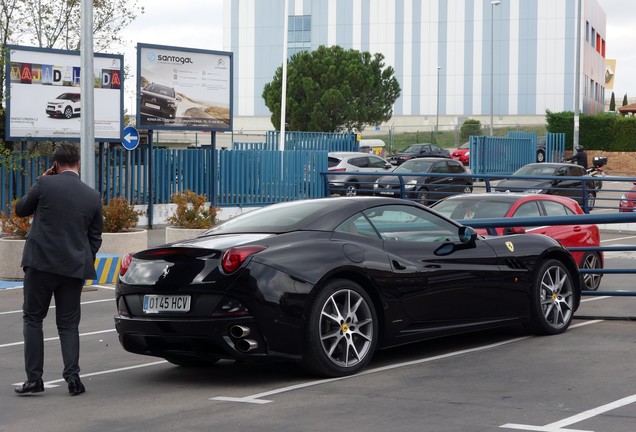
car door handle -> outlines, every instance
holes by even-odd
[[[578,232],[582,231],[581,230],[581,227],[579,226],[575,226],[574,228],[573,226],[573,231]]]

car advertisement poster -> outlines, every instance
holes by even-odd
[[[145,44],[137,44],[137,127],[148,129],[170,129],[224,131],[231,131],[232,121],[232,53]]]
[[[81,123],[82,106],[80,94],[81,60],[79,52],[15,46],[8,46],[8,60],[5,67],[6,74],[7,104],[6,126],[8,139],[57,140],[79,140]],[[123,121],[123,55],[94,54],[94,69],[91,73],[94,84],[94,129],[96,141],[120,141]]]

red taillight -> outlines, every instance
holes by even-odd
[[[222,258],[222,269],[227,273],[231,273],[237,270],[243,263],[248,257],[265,249],[265,246],[254,245],[252,246],[242,246],[229,249],[224,254]]]
[[[127,271],[129,267],[132,260],[132,253],[127,253],[122,257],[120,266],[120,270],[119,272],[122,277]]]
[[[330,168],[329,167],[328,172],[346,172],[346,168]]]

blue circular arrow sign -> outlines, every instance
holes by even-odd
[[[138,146],[140,139],[139,133],[136,128],[132,126],[127,126],[123,131],[123,139],[122,143],[124,147],[128,150],[134,150]]]

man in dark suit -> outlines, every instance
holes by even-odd
[[[71,395],[76,395],[86,392],[79,376],[79,344],[80,298],[85,279],[96,279],[94,264],[97,251],[101,245],[103,222],[101,197],[99,193],[81,181],[79,176],[80,152],[73,144],[60,144],[51,155],[54,165],[38,178],[25,196],[20,199],[15,208],[15,214],[19,216],[33,216],[32,225],[27,237],[21,264],[25,271],[24,286],[23,321],[25,366],[27,381],[14,391],[21,395],[45,391],[42,378],[44,359],[43,320],[46,316],[53,296],[56,304],[56,322],[59,335],[64,366],[63,375]]]

